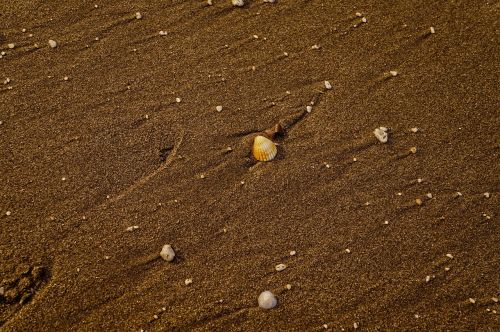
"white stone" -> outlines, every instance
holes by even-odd
[[[52,48],[56,48],[58,44],[57,43],[56,41],[50,39],[48,42],[49,46]]]
[[[290,251],[289,255],[290,253],[290,256],[295,256],[296,255],[296,251],[295,250],[291,250],[293,251]]]
[[[187,279],[186,278],[184,282],[186,286],[191,285],[189,284],[193,283],[193,280],[190,278]]]
[[[319,45],[315,44],[316,45],[311,46],[311,49],[315,50],[319,50],[321,47]]]
[[[162,36],[166,36],[167,34],[167,32],[162,30],[163,31],[159,31],[159,35]]]
[[[176,100],[177,103],[180,103],[181,102],[181,98],[177,97]]]
[[[326,89],[330,90],[331,88],[332,90],[332,86],[330,82],[329,81],[325,81],[324,84]]]
[[[366,23],[367,21],[366,17],[363,17],[362,20],[363,23]]]
[[[142,14],[140,12],[136,12],[135,14],[135,18],[139,20],[140,19],[142,19]]]
[[[434,27],[430,27],[430,33],[433,34],[435,33],[435,31]]]
[[[275,270],[279,272],[285,270],[287,266],[284,264],[279,264],[275,266]]]
[[[452,254],[448,253],[447,255],[446,253],[446,257],[450,258],[451,259],[455,258],[454,257]]]
[[[168,245],[164,245],[160,253],[160,255],[164,260],[169,262],[173,261],[175,257],[175,253],[171,245],[167,244]]]
[[[216,105],[216,110],[217,112],[221,112],[223,110],[223,106],[219,105],[217,107]]]
[[[388,141],[388,137],[387,128],[383,127],[378,127],[380,128],[376,128],[373,132],[375,136],[381,143],[385,143]]]
[[[306,108],[307,113],[311,113],[312,111],[312,106],[308,105]]]
[[[212,0],[207,0],[207,3],[210,7],[212,4]]]
[[[469,298],[469,302],[473,304],[477,303],[475,302],[477,301],[473,298]]]
[[[244,6],[245,2],[244,4],[244,0],[232,0],[232,2],[233,6],[237,6],[240,7]]]
[[[9,216],[13,213],[10,211],[6,211],[5,215],[6,213],[6,216]]]
[[[390,71],[390,74],[394,77],[398,75],[398,72],[396,71]]]
[[[483,194],[485,198],[490,198],[490,196],[491,196],[489,192],[486,192]]]
[[[15,44],[13,43],[9,43],[8,46],[9,49],[13,49],[15,46]]]
[[[259,295],[258,300],[259,307],[265,309],[270,309],[274,308],[277,304],[277,299],[273,293],[269,291],[264,291]]]
[[[130,226],[126,228],[126,231],[130,231],[128,232],[135,230],[139,228],[139,226],[135,225],[131,226]]]

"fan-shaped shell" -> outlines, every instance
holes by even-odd
[[[277,154],[277,148],[274,142],[267,138],[259,135],[255,137],[253,146],[252,151],[253,155],[257,160],[262,161],[269,161],[274,159]]]

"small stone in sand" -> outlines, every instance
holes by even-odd
[[[351,250],[347,248],[346,250],[345,248],[345,252],[349,254],[350,252],[351,254]]]
[[[68,81],[69,77],[68,79],[68,76],[67,76],[63,77],[64,82],[65,81]]]
[[[418,129],[420,128],[414,127],[412,129],[411,127],[411,132],[416,133],[420,130]]]
[[[24,34],[26,31],[26,29],[24,28],[21,30]]]
[[[312,111],[312,106],[308,105],[306,108],[307,113],[311,113]]]
[[[316,44],[312,46],[311,49],[315,50],[319,50],[321,47],[318,45]]]
[[[274,308],[277,304],[277,299],[273,293],[269,291],[264,291],[259,295],[258,300],[259,307],[265,309],[270,309]]]
[[[275,266],[275,270],[279,272],[285,270],[287,266],[284,264],[279,264]]]
[[[288,52],[284,52],[284,54],[283,52],[284,56],[288,57],[289,53],[288,55]]]
[[[221,112],[223,110],[223,106],[219,105],[217,107],[216,105],[216,110],[217,112]]]
[[[325,88],[329,90],[332,89],[332,86],[330,82],[328,81],[324,81]]]
[[[415,201],[416,205],[422,205],[422,200],[419,198],[418,197]]]
[[[432,199],[433,197],[434,196],[430,193],[427,193],[426,196],[427,198]]]
[[[353,323],[353,328],[356,329],[360,328],[359,327],[359,324],[356,322]]]
[[[244,0],[232,0],[232,2],[233,6],[237,6],[240,7],[244,6]]]
[[[140,12],[136,12],[135,14],[135,18],[139,20],[140,19],[142,19],[142,14]]]
[[[296,255],[296,251],[292,250],[292,252],[291,250],[289,254],[291,255],[289,256],[295,256]]]
[[[422,183],[423,181],[423,179],[422,178],[418,178],[417,181],[418,183]]]
[[[378,140],[382,143],[386,143],[388,140],[388,129],[385,127],[379,127],[374,130],[373,133]]]
[[[390,73],[389,71],[390,75],[394,77],[398,75],[398,72],[396,71],[390,71]]]
[[[498,303],[499,300],[497,299],[499,298],[493,297],[491,298],[493,302]]]
[[[164,260],[169,262],[173,261],[175,257],[175,253],[171,245],[168,244],[163,246],[161,251],[160,254],[161,258],[165,259]]]
[[[490,198],[490,196],[491,196],[489,192],[486,192],[482,195],[486,198]]]
[[[327,324],[323,324],[323,326],[326,330],[328,327],[328,325]]]
[[[363,15],[359,12],[357,12],[354,14],[358,17],[361,17]]]
[[[11,82],[10,78],[6,78],[3,83],[4,84],[9,84]]]
[[[13,43],[9,43],[8,46],[9,49],[13,49],[15,46],[15,44]]]
[[[58,44],[57,43],[57,42],[53,40],[49,40],[48,43],[51,48],[56,48]]]
[[[457,198],[462,196],[462,193],[461,192],[457,192],[452,195],[454,196],[452,197]]]
[[[8,216],[9,216],[13,213],[10,211],[6,211],[5,215]]]
[[[212,4],[212,0],[207,0],[207,3],[210,7]]]
[[[446,257],[447,257],[451,259],[455,258],[454,257],[452,254],[448,253],[447,252]]]
[[[177,97],[176,100],[177,103],[180,103],[181,102],[181,98]]]
[[[130,226],[126,228],[126,231],[130,231],[128,232],[135,230],[139,228],[139,226],[135,225],[131,226]]]
[[[193,280],[190,278],[187,279],[186,278],[184,282],[186,286],[191,285],[189,284],[193,283]]]
[[[417,148],[416,147],[412,147],[411,146],[410,151],[412,154],[416,154],[417,150]]]
[[[429,282],[431,279],[431,278],[429,275],[425,277],[425,282]]]
[[[363,23],[366,23],[367,21],[366,17],[363,17],[362,20]]]
[[[162,36],[166,36],[167,34],[167,32],[162,30],[163,31],[159,31],[159,35]]]
[[[285,288],[288,290],[289,290],[293,287],[292,286],[291,284],[287,284],[286,286],[285,284]]]
[[[430,27],[430,33],[433,34],[435,33],[435,31],[434,27]]]
[[[473,304],[477,303],[475,302],[477,301],[473,298],[469,298],[469,302]]]

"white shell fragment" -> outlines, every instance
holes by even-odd
[[[15,48],[15,44],[13,43],[9,43],[8,46],[9,49],[11,49]]]
[[[328,81],[324,81],[325,88],[329,90],[332,89],[332,86],[330,82]]]
[[[135,14],[135,18],[139,20],[140,19],[142,19],[142,14],[140,12],[136,12]]]
[[[394,77],[398,75],[398,72],[396,71],[390,71],[390,73],[389,71],[390,75]]]
[[[306,105],[306,109],[307,113],[311,113],[312,111],[312,106],[308,105],[307,107]]]
[[[175,253],[171,245],[167,244],[168,245],[164,245],[160,253],[160,255],[164,260],[169,262],[173,261],[175,257]]]
[[[433,34],[435,33],[435,31],[434,27],[430,27],[430,33]]]
[[[376,128],[373,132],[376,138],[382,143],[386,143],[388,140],[388,128],[384,127],[378,127],[380,128]]]
[[[275,266],[275,270],[279,272],[284,270],[288,267],[284,264],[279,264]]]
[[[193,283],[193,280],[190,278],[187,279],[186,278],[184,282],[186,286],[191,285],[189,284]]]
[[[216,110],[217,112],[221,112],[223,110],[223,106],[219,105],[217,107],[216,105]]]
[[[244,6],[244,0],[232,0],[232,2],[233,6],[237,6],[240,7]]]
[[[49,46],[52,48],[56,48],[58,44],[57,43],[56,41],[50,39],[48,42]]]
[[[162,36],[166,36],[167,34],[167,32],[162,30],[160,32],[159,30],[159,35]]]
[[[252,149],[252,153],[255,159],[259,161],[270,161],[274,159],[277,154],[277,148],[274,142],[267,138],[259,135],[255,137],[254,142]]]
[[[277,299],[273,293],[269,291],[264,291],[259,295],[258,300],[259,307],[265,309],[270,309],[274,308],[277,304]]]

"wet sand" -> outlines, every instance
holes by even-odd
[[[499,263],[499,165],[498,5],[490,1],[399,1],[395,3],[336,1],[250,1],[242,8],[233,7],[229,0],[213,0],[212,7],[203,1],[33,1],[1,1],[0,48],[5,53],[0,60],[0,328],[4,331],[115,331],[317,331],[321,330],[410,331],[498,331]],[[280,122],[286,131],[277,137],[278,155],[272,162],[256,162],[250,154],[253,137]],[[267,311],[258,307],[257,296],[268,289],[278,297],[278,307]],[[390,128],[389,141],[381,144],[372,133],[379,125]],[[171,244],[177,255],[172,263],[158,256],[164,244]],[[280,262],[288,267],[281,272],[274,270]]]

